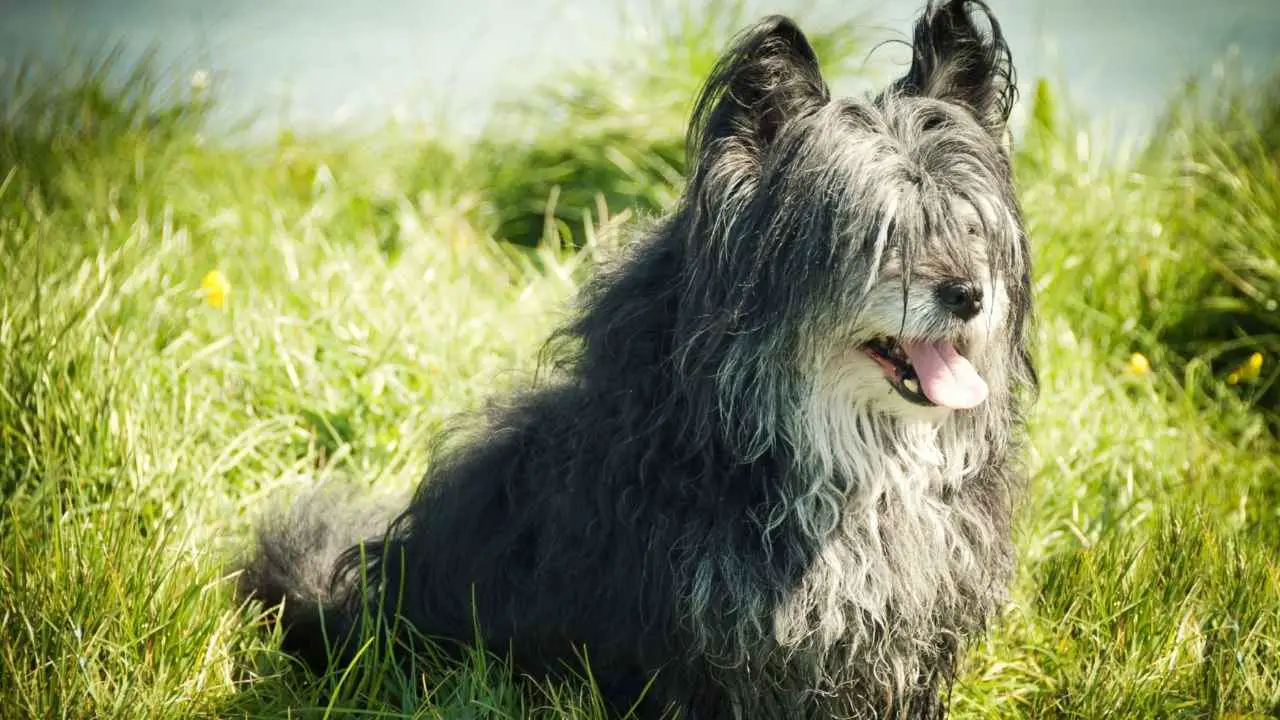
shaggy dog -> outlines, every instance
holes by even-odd
[[[688,140],[690,176],[679,205],[583,288],[579,311],[549,345],[558,373],[487,410],[479,430],[442,445],[410,504],[390,520],[350,516],[345,501],[320,493],[265,523],[241,579],[243,595],[282,609],[286,648],[318,667],[351,660],[352,648],[374,634],[392,639],[406,657],[427,637],[439,648],[479,644],[509,657],[518,671],[536,678],[573,672],[585,659],[611,708],[643,717],[734,718],[915,718],[941,715],[962,640],[982,627],[1002,603],[1012,571],[1011,506],[1020,489],[1020,406],[1036,384],[1025,341],[1031,310],[1028,245],[1012,185],[1006,125],[1015,92],[1010,53],[995,19],[981,0],[950,0],[928,6],[914,29],[912,64],[905,76],[871,98],[833,99],[806,36],[787,18],[770,16],[742,33],[716,66],[695,105]]]

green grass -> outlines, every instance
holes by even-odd
[[[648,211],[668,203],[679,180],[681,118],[706,62],[735,18],[732,9],[702,26],[686,18],[656,40],[664,61],[603,86],[599,76],[578,75],[514,105],[512,127],[496,126],[475,144],[399,127],[369,138],[295,138],[249,145],[203,136],[212,97],[180,85],[156,89],[146,67],[120,90],[106,82],[104,69],[57,83],[32,75],[9,77],[0,127],[0,712],[4,717],[385,717],[391,714],[429,718],[600,717],[592,695],[579,684],[519,691],[502,663],[480,655],[456,667],[425,658],[420,672],[402,673],[374,646],[353,670],[316,680],[293,665],[254,621],[261,609],[236,606],[228,568],[267,502],[334,477],[389,493],[410,487],[423,470],[428,440],[446,417],[529,377],[541,338],[562,318],[576,284],[595,256],[495,242],[545,237],[593,249],[610,241],[602,229],[633,205]],[[1273,400],[1280,358],[1273,302],[1280,296],[1275,101],[1225,115],[1195,108],[1170,115],[1168,131],[1139,153],[1110,160],[1042,87],[1032,94],[1034,123],[1018,154],[1019,187],[1038,255],[1036,352],[1045,385],[1031,422],[1031,488],[1018,534],[1022,563],[1013,602],[990,634],[971,648],[954,694],[956,717],[1274,717],[1280,714],[1280,472]],[[231,283],[222,308],[212,307],[200,280],[215,268]],[[1265,355],[1258,378],[1227,384],[1230,369],[1254,351]],[[1151,361],[1146,375],[1125,369],[1134,351]],[[831,46],[836,71],[853,49]]]

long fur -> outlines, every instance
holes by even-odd
[[[1025,341],[1031,316],[1030,259],[1002,137],[1015,90],[1009,54],[997,22],[979,0],[951,0],[927,7],[914,32],[914,61],[907,75],[875,98],[831,99],[808,41],[791,21],[775,15],[744,31],[715,68],[695,107],[689,138],[691,176],[678,207],[582,289],[577,316],[548,345],[558,370],[551,381],[493,405],[479,426],[444,443],[407,509],[382,534],[336,522],[329,506],[312,501],[266,525],[240,585],[245,596],[284,607],[285,645],[317,667],[344,661],[367,632],[360,616],[391,618],[407,654],[420,634],[448,647],[480,640],[534,677],[571,672],[583,656],[615,710],[629,708],[645,688],[641,717],[739,718],[928,717],[939,715],[963,639],[982,628],[1003,599],[1013,566],[1009,519],[1023,478],[1019,469],[1020,407],[1036,384]],[[918,407],[897,396],[859,346],[885,334],[906,338],[954,337],[991,389],[986,402],[968,411]],[[932,288],[954,276],[973,279],[988,297],[979,316],[965,323],[938,306]]]

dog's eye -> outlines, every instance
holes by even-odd
[[[981,225],[975,221],[967,221],[964,226],[966,235],[970,237],[979,237],[982,233]]]

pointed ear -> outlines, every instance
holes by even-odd
[[[1017,93],[1016,78],[1010,51],[997,21],[983,0],[945,0],[941,3],[931,2],[914,28],[912,63],[909,72],[893,86],[901,94],[936,98],[966,107],[997,141],[1003,143],[1008,118]]]
[[[793,21],[783,16],[770,16],[740,34],[731,47],[718,61],[696,103],[689,130],[688,149],[692,168],[699,153],[724,140],[737,141],[743,149],[757,154],[772,143],[783,126],[791,119],[826,102],[830,94],[820,74],[817,58],[810,43]]]

